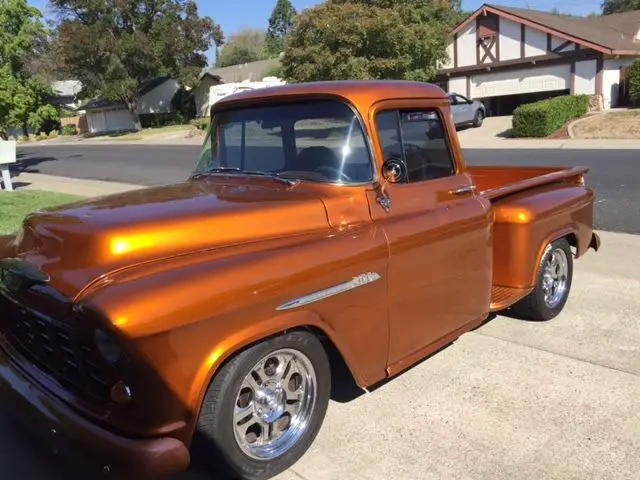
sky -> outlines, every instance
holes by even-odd
[[[208,0],[197,0],[201,15],[208,15],[217,23],[221,25],[223,32],[228,36],[245,27],[266,29],[271,11],[276,4],[276,0],[238,0],[234,1]],[[601,0],[486,0],[463,0],[463,6],[464,10],[475,10],[484,3],[542,10],[551,10],[556,7],[563,12],[576,15],[587,15],[593,12],[600,11]],[[299,11],[305,8],[313,6],[321,2],[312,0],[292,0],[294,7]],[[30,0],[29,3],[39,8],[47,15],[47,0]],[[211,62],[215,55],[212,49],[208,54]]]

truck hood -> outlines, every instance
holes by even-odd
[[[75,298],[85,287],[111,272],[137,265],[197,251],[324,229],[329,227],[324,203],[318,198],[268,179],[243,180],[210,177],[177,184],[134,191],[76,203],[31,214],[25,220],[14,245],[16,256],[38,267],[50,277],[50,285],[69,298]]]

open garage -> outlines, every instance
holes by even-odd
[[[489,5],[484,5],[452,31],[448,47],[449,61],[443,65],[436,81],[450,93],[457,93],[469,98],[482,101],[487,107],[489,115],[510,115],[517,106],[560,95],[591,95],[595,108],[606,109],[623,104],[628,93],[624,81],[626,68],[640,55],[640,11],[594,18],[565,16],[547,12]]]

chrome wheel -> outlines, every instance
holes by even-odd
[[[307,356],[294,349],[280,349],[262,358],[250,371],[243,381],[236,399],[233,422],[236,441],[244,453],[255,459],[266,460],[275,458],[283,454],[293,447],[307,429],[316,403],[317,389],[315,370]]]
[[[545,304],[552,309],[558,306],[565,296],[567,289],[567,281],[569,272],[567,255],[562,248],[557,248],[552,251],[544,265],[543,270],[542,286]]]

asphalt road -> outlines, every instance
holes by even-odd
[[[18,148],[19,163],[16,168],[17,172],[21,169],[31,172],[70,177],[122,182],[150,186],[179,181],[187,177],[195,166],[200,146],[167,146],[113,145],[101,146],[94,145],[30,147]],[[586,180],[597,193],[595,227],[602,230],[640,234],[640,152],[636,150],[513,149],[465,149],[464,153],[468,164],[586,166],[592,168]]]

